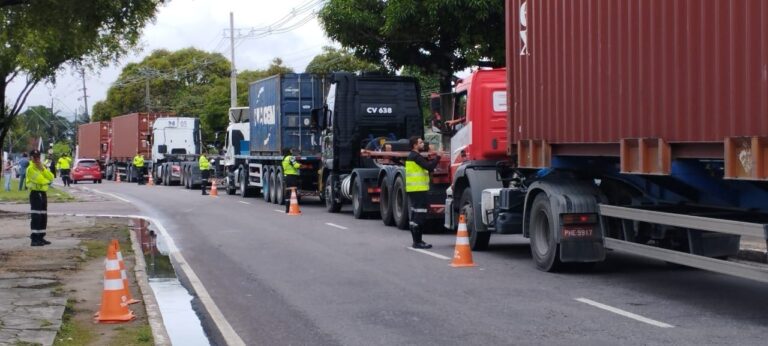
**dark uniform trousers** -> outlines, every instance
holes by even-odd
[[[40,233],[45,233],[47,226],[47,193],[42,191],[31,191],[29,197],[31,208],[31,229],[33,234]]]
[[[202,194],[206,194],[207,187],[208,183],[208,181],[210,178],[210,170],[201,170],[201,186]]]
[[[290,205],[291,188],[293,187],[298,188],[299,182],[299,175],[284,175],[285,182],[285,186],[284,197],[286,208],[286,213],[289,211]]]
[[[407,193],[409,204],[409,224],[414,244],[422,242],[422,230],[420,226],[425,224],[426,212],[427,212],[428,194],[430,192],[425,191],[421,192],[411,192]]]

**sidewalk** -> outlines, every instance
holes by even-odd
[[[134,270],[134,258],[126,220],[89,218],[69,216],[49,216],[47,238],[53,244],[42,247],[30,247],[28,206],[23,204],[0,204],[0,303],[0,345],[24,345],[29,344],[52,345],[97,345],[116,344],[153,345],[153,339],[143,302],[130,306],[138,318],[130,323],[116,324],[94,324],[92,320],[94,312],[98,311],[103,287],[104,259],[109,239],[119,239],[124,257],[132,294],[137,299],[143,299],[138,287]],[[92,193],[85,193],[81,188],[71,188],[71,192],[78,197],[79,202],[49,204],[50,212],[83,213],[106,213],[115,214],[120,209],[125,213],[135,213],[135,208],[127,203],[109,200]]]

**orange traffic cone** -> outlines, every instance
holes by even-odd
[[[287,215],[297,216],[302,214],[301,213],[299,206],[295,187],[291,187],[291,194],[289,210],[289,211]]]
[[[154,186],[153,175],[151,172],[149,172],[148,177],[148,181],[147,185],[150,186]]]
[[[450,265],[453,267],[472,267],[476,265],[473,262],[471,250],[469,244],[469,237],[467,229],[465,215],[461,214],[459,217],[458,231],[455,246],[455,250],[453,259]]]
[[[217,197],[218,195],[217,187],[217,183],[215,179],[213,179],[211,185],[210,196],[213,197]]]
[[[113,323],[130,321],[135,318],[133,312],[128,309],[127,297],[124,295],[125,289],[124,282],[121,277],[120,267],[115,248],[111,244],[108,248],[107,258],[105,264],[104,285],[100,310],[97,314],[95,321],[101,323]]]
[[[114,173],[116,176],[116,181],[117,183],[121,183],[121,179],[119,171],[116,168]]]
[[[121,277],[124,283],[125,295],[128,299],[127,304],[135,304],[141,301],[133,298],[130,291],[126,268],[124,260],[120,250],[119,243],[117,239],[113,239],[111,242],[111,246],[115,249],[117,257],[119,262],[121,273]]]

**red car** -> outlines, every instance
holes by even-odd
[[[102,174],[100,166],[96,160],[92,159],[79,159],[76,163],[70,173],[70,177],[73,183],[77,183],[80,181],[91,181],[94,183],[102,183]]]

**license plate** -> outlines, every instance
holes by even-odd
[[[562,232],[563,238],[588,238],[593,237],[593,233],[594,231],[592,227],[566,227],[568,228],[563,228]]]
[[[91,175],[84,175],[84,179],[91,179],[94,177]]]

